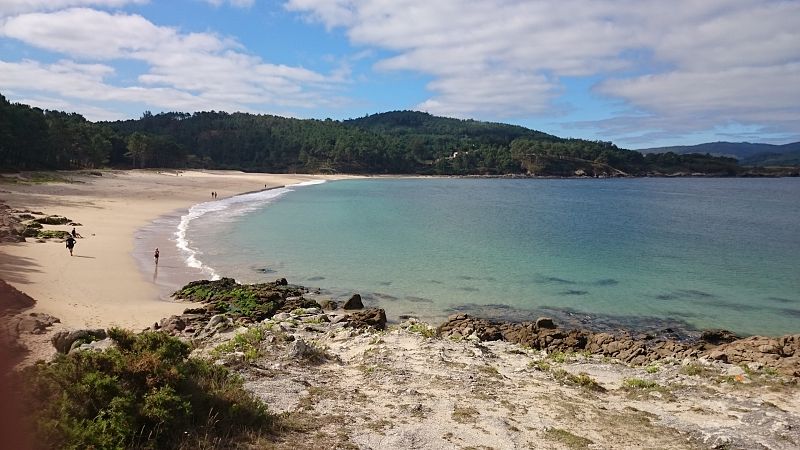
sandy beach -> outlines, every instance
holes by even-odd
[[[136,330],[144,328],[164,317],[181,312],[188,304],[166,301],[160,293],[154,278],[141,273],[133,256],[135,232],[160,216],[188,209],[193,204],[211,200],[211,191],[217,192],[220,199],[242,193],[318,179],[342,178],[330,176],[253,174],[230,171],[182,171],[179,175],[173,171],[103,171],[102,176],[74,173],[62,174],[72,182],[64,183],[18,184],[0,183],[0,199],[13,208],[64,216],[82,225],[76,228],[82,238],[78,239],[72,258],[62,242],[51,240],[42,244],[29,238],[27,243],[0,244],[0,277],[38,302],[31,312],[47,313],[60,319],[63,328],[91,328],[119,326]],[[175,246],[162,245],[159,278],[170,277],[186,270],[180,263]],[[47,226],[47,229],[70,231],[72,226]]]

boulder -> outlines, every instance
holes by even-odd
[[[18,317],[16,327],[17,333],[21,333],[25,332],[33,334],[42,334],[46,332],[49,327],[56,323],[60,323],[60,319],[57,318],[44,313],[30,313],[26,315]]]
[[[343,305],[343,309],[347,310],[362,309],[364,308],[360,294],[355,294],[349,298]]]
[[[219,332],[227,330],[233,327],[234,323],[233,319],[224,314],[218,314],[211,317],[207,324],[201,329],[195,333],[195,338],[202,339],[210,337]]]
[[[539,329],[553,329],[557,328],[552,318],[545,317],[541,317],[536,320],[536,328]]]
[[[370,327],[381,330],[386,328],[386,317],[384,309],[370,308],[362,311],[358,311],[348,314],[345,319],[350,327],[355,328],[365,328]]]
[[[37,223],[48,225],[63,225],[67,224],[71,222],[71,220],[65,217],[56,215],[50,215],[42,218],[34,219]]]
[[[88,343],[83,343],[77,346],[81,341],[74,342],[70,349],[70,353],[77,351],[96,351],[100,352],[117,346],[116,342],[110,338],[106,338],[104,339],[95,341]]]
[[[709,330],[704,330],[701,335],[700,340],[707,343],[714,345],[718,345],[733,342],[739,338],[733,333],[727,330],[719,329],[711,329]]]
[[[57,333],[51,338],[51,342],[58,352],[65,354],[69,352],[74,346],[78,346],[82,344],[104,339],[107,337],[105,330],[101,329],[86,329],[84,330],[64,331]]]
[[[322,299],[317,301],[317,302],[321,307],[323,310],[330,311],[335,310],[338,308],[338,304],[336,301],[329,299]]]
[[[182,331],[186,328],[187,324],[183,317],[175,315],[168,318],[162,319],[157,328],[162,330],[171,334]]]

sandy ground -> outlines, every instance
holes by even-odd
[[[240,354],[217,346],[248,329],[242,328],[219,334],[195,352],[210,355],[243,375],[246,388],[262,399],[273,413],[280,414],[290,431],[280,435],[265,448],[452,449],[800,449],[800,391],[796,382],[773,374],[705,359],[667,360],[648,367],[630,367],[614,359],[591,355],[542,352],[501,341],[479,342],[435,337],[432,329],[422,323],[406,322],[384,331],[352,330],[319,320],[318,312],[292,313],[263,322],[263,340],[248,340],[258,355],[248,360],[243,352],[250,351],[238,338]]]
[[[135,231],[162,215],[185,209],[199,202],[211,200],[211,192],[216,190],[219,199],[241,193],[324,178],[343,178],[330,176],[253,174],[229,171],[198,171],[170,172],[142,171],[104,171],[102,176],[73,173],[58,174],[70,179],[70,183],[20,184],[0,183],[0,200],[14,208],[65,216],[81,224],[77,229],[81,236],[71,258],[63,243],[56,241],[38,243],[31,239],[21,244],[0,244],[0,277],[38,301],[32,312],[45,312],[62,320],[59,328],[95,328],[120,326],[136,330],[144,328],[162,318],[181,312],[188,304],[161,300],[153,277],[141,273],[132,255]],[[179,264],[161,263],[159,276],[168,277],[171,271],[186,270]],[[174,247],[161,247],[162,262],[170,260],[177,251]],[[51,229],[72,230],[71,226],[47,226]]]

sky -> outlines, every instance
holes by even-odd
[[[93,121],[138,118],[145,111],[240,111],[293,117],[342,120],[392,110],[421,110],[437,115],[516,124],[560,136],[609,141],[630,149],[720,141],[782,143],[800,141],[800,0],[171,0],[0,0],[0,93],[13,102],[79,113]]]

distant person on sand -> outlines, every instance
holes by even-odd
[[[155,264],[158,265],[158,264],[160,253],[158,248],[156,248],[154,252],[154,256]]]
[[[70,252],[70,256],[73,256],[73,251],[76,241],[74,237],[70,235],[66,240],[66,247],[69,251]]]
[[[72,237],[77,238],[78,236],[78,232],[77,234],[76,228],[73,227],[72,231],[71,232]]]

